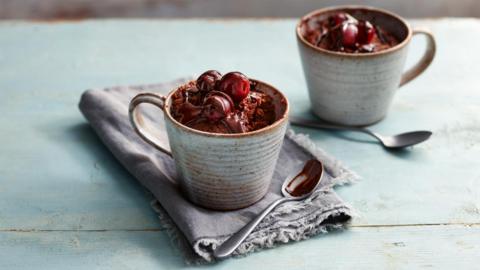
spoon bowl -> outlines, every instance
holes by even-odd
[[[308,197],[313,193],[320,183],[324,174],[324,168],[322,163],[316,159],[312,159],[303,164],[299,164],[298,168],[292,169],[293,173],[286,177],[281,189],[281,193],[283,197],[273,202],[255,218],[234,234],[218,247],[214,250],[213,254],[215,258],[220,259],[227,257],[237,249],[237,248],[263,219],[277,206],[285,202],[302,200]]]
[[[384,147],[393,149],[398,148],[402,148],[414,145],[420,143],[429,139],[432,134],[432,131],[415,131],[409,132],[399,134],[392,136],[381,136],[376,133],[377,137]]]
[[[311,159],[304,163],[300,163],[293,169],[291,174],[287,176],[281,187],[281,192],[284,197],[299,200],[303,199],[311,195],[318,186],[320,184],[324,169],[323,164],[319,161],[315,159]]]

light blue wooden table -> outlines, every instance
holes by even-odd
[[[276,85],[288,95],[295,115],[308,114],[308,101],[294,34],[295,20],[112,20],[51,23],[39,22],[0,22],[0,269],[154,269],[197,268],[184,265],[181,255],[170,242],[149,205],[150,198],[104,147],[78,111],[77,104],[80,95],[86,88],[160,82],[214,68],[223,71],[238,70]],[[359,184],[338,189],[339,194],[360,212],[349,230],[322,236],[201,268],[228,269],[333,269],[480,269],[480,21],[472,19],[443,19],[426,21],[413,21],[414,25],[426,25],[435,33],[438,45],[438,56],[426,73],[399,91],[389,117],[371,128],[383,133],[390,134],[417,129],[430,129],[435,135],[428,142],[403,152],[389,152],[372,143],[359,143],[353,140],[370,140],[362,135],[347,133],[333,133],[300,128],[295,129],[310,135],[318,145],[337,157],[363,177]],[[412,43],[410,64],[421,54],[424,44],[420,38]]]

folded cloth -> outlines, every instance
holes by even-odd
[[[344,228],[352,217],[353,211],[346,203],[339,198],[333,189],[334,186],[353,182],[358,178],[354,173],[316,146],[307,136],[288,131],[286,135],[269,191],[264,198],[255,204],[246,208],[233,211],[216,211],[203,208],[192,203],[184,197],[175,182],[176,176],[174,162],[171,158],[147,144],[135,133],[128,119],[128,105],[133,96],[141,92],[156,92],[165,94],[188,79],[155,85],[138,86],[88,90],[83,94],[79,105],[80,109],[100,138],[113,154],[136,179],[154,195],[159,202],[152,204],[159,215],[162,223],[183,252],[187,263],[210,262],[214,260],[212,253],[215,248],[247,223],[269,204],[273,201],[281,197],[280,188],[282,183],[297,165],[314,157],[324,163],[326,173],[319,187],[312,196],[302,201],[284,203],[271,212],[235,251],[233,255],[240,255],[264,248],[270,248],[282,243],[306,239],[318,234],[327,232],[331,230]],[[168,143],[162,115],[159,109],[148,105],[140,107],[153,130],[163,142]]]

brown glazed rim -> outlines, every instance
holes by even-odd
[[[289,108],[289,104],[288,100],[284,94],[276,88],[269,84],[259,80],[249,78],[249,80],[262,84],[274,90],[281,95],[281,96],[285,101],[286,106],[285,111],[281,117],[280,117],[272,124],[260,129],[244,133],[214,133],[202,131],[194,129],[182,124],[172,117],[170,112],[171,98],[172,96],[181,86],[178,87],[171,91],[166,97],[164,109],[164,112],[167,117],[173,124],[182,129],[189,132],[205,136],[212,137],[236,138],[243,137],[247,137],[256,135],[266,133],[276,128],[288,119]],[[182,86],[189,83],[192,81],[190,81],[182,85]]]
[[[404,47],[408,43],[412,36],[412,30],[410,26],[403,18],[398,15],[388,11],[381,9],[368,6],[354,5],[345,5],[343,6],[336,6],[319,9],[313,11],[303,16],[300,20],[296,27],[296,33],[297,39],[301,41],[305,45],[314,50],[318,52],[334,56],[349,57],[374,57],[386,54],[392,53]],[[301,35],[300,31],[302,23],[307,19],[313,17],[317,16],[324,13],[340,10],[350,10],[362,10],[368,12],[375,12],[382,13],[397,20],[403,24],[406,28],[408,32],[406,38],[401,42],[395,46],[378,52],[368,53],[349,53],[333,51],[320,48],[311,44]]]

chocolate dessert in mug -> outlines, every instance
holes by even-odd
[[[250,78],[239,72],[229,72],[222,76],[218,71],[210,70],[205,72],[195,80],[179,86],[166,96],[155,93],[142,93],[133,98],[130,103],[129,114],[132,125],[141,138],[159,150],[172,156],[175,162],[179,185],[192,202],[211,209],[228,210],[243,208],[260,200],[266,193],[270,185],[287,127],[289,106],[286,98],[279,90],[264,82]],[[163,111],[169,144],[165,146],[148,127],[137,107],[143,103],[153,104]]]
[[[301,18],[296,28],[297,40],[308,89],[312,110],[320,119],[344,125],[366,125],[375,123],[385,117],[392,102],[397,89],[420,75],[431,63],[435,55],[436,47],[433,35],[425,30],[413,30],[407,22],[397,15],[377,8],[356,6],[342,6],[316,10]],[[413,35],[424,34],[427,39],[427,48],[421,59],[412,67],[404,72],[404,66],[408,52],[408,47]]]

